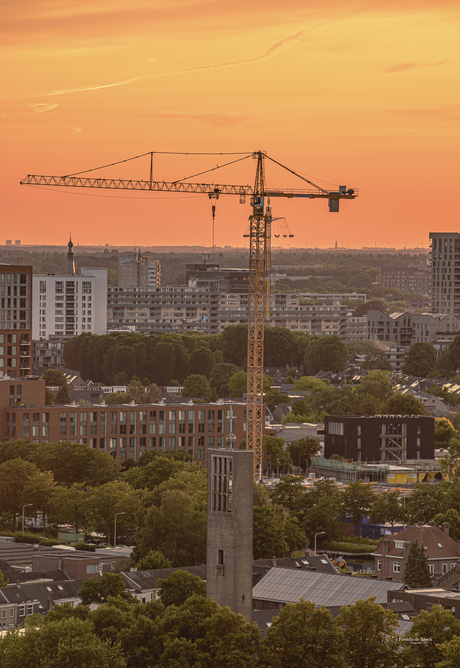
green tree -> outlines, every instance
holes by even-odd
[[[281,477],[278,483],[270,490],[270,500],[272,504],[281,506],[294,515],[298,517],[305,503],[305,498],[308,493],[304,487],[302,478],[294,475],[287,475]]]
[[[360,365],[361,368],[367,370],[382,370],[391,371],[391,364],[389,360],[386,356],[384,352],[375,346],[375,349],[371,350],[366,353],[363,361]]]
[[[192,352],[190,356],[190,375],[203,375],[209,380],[213,367],[215,366],[215,359],[214,355],[210,349],[204,345],[201,345]]]
[[[441,488],[437,486],[418,483],[412,493],[406,507],[408,520],[413,524],[426,524],[434,518],[442,506],[444,494]]]
[[[242,397],[247,391],[247,373],[243,371],[240,371],[233,374],[230,378],[228,385],[228,389],[230,397]],[[271,385],[271,381],[270,377],[264,375],[263,382],[263,386],[264,392],[269,392]]]
[[[435,348],[430,342],[417,342],[412,344],[406,356],[402,371],[407,374],[420,377],[426,377],[433,372],[436,365],[437,357]]]
[[[284,510],[276,508],[270,505],[253,507],[253,554],[255,560],[277,557],[284,557],[288,549],[288,545],[286,541],[285,526],[286,517]]]
[[[111,542],[116,513],[123,513],[117,523],[117,532],[120,536],[120,531],[125,527],[134,527],[139,504],[144,495],[143,490],[133,490],[127,482],[123,481],[112,481],[94,488],[88,502],[89,507],[93,524],[97,530],[106,534],[108,543]]]
[[[409,554],[404,569],[404,576],[403,581],[412,589],[423,588],[432,587],[432,582],[429,570],[427,558],[425,554],[425,550],[423,545],[419,546],[417,540],[411,544]]]
[[[126,475],[126,481],[137,489],[147,489],[151,491],[163,482],[175,476],[180,472],[184,470],[185,466],[183,462],[176,460],[171,457],[156,455],[153,460],[143,466],[134,467],[129,470]]]
[[[5,462],[0,465],[0,513],[12,518],[14,528],[16,528],[16,518],[21,515],[22,507],[26,504],[32,504],[28,511],[28,516],[39,511],[47,510],[50,496],[54,486],[54,482],[51,473],[40,471],[34,463],[17,458]]]
[[[180,606],[190,597],[194,595],[202,597],[206,597],[206,583],[199,577],[191,574],[187,571],[183,570],[179,570],[170,574],[167,578],[159,579],[158,584],[160,588],[159,591],[161,601],[166,608],[171,605]]]
[[[347,349],[345,344],[340,337],[336,335],[323,337],[311,342],[305,354],[304,361],[304,367],[308,372],[309,375],[315,375],[320,371],[330,371],[336,373],[344,370],[346,366],[347,356]]]
[[[164,491],[161,497],[160,506],[151,506],[144,513],[138,524],[138,538],[136,546],[136,557],[141,558],[151,550],[159,550],[172,562],[174,567],[185,566],[196,563],[204,563],[206,558],[206,508],[188,493],[178,489]]]
[[[36,444],[28,458],[33,462],[43,471],[51,471],[57,484],[69,486],[75,483],[85,483],[89,486],[103,485],[102,484],[119,478],[120,464],[109,455],[92,448],[85,444],[66,442],[62,443]]]
[[[320,444],[319,439],[312,437],[303,437],[303,438],[290,442],[287,446],[287,450],[290,454],[293,465],[298,467],[307,471],[311,463],[311,458],[317,455],[320,451]]]
[[[204,666],[224,668],[236,668],[242,666],[249,668],[256,668],[258,655],[260,651],[260,632],[255,625],[247,624],[241,615],[234,614],[226,607],[222,608],[213,601],[193,594],[181,606],[169,605],[159,620],[159,631],[163,638],[160,655],[147,665],[152,666]]]
[[[423,666],[423,668],[434,668],[442,665],[443,653],[442,643],[451,643],[455,638],[457,642],[450,647],[456,647],[460,633],[460,621],[455,618],[451,610],[446,610],[440,605],[434,605],[431,611],[422,610],[414,620],[411,628],[404,637],[411,642],[407,643],[406,661],[410,661],[409,665]]]
[[[73,525],[77,534],[82,527],[88,527],[90,523],[90,507],[88,501],[92,494],[92,488],[87,487],[84,483],[75,483],[67,487],[60,485],[55,487],[52,493],[50,518],[52,522],[60,523],[64,524],[69,523]]]
[[[342,493],[342,500],[344,512],[349,516],[352,522],[358,528],[358,543],[360,543],[361,533],[361,516],[366,516],[371,512],[375,496],[370,487],[361,480],[357,482],[348,484],[347,488]]]
[[[436,664],[436,668],[457,668],[460,664],[460,636],[454,636],[450,641],[439,644],[437,646],[440,651],[443,660]]]
[[[288,404],[290,403],[290,399],[289,395],[280,392],[278,389],[272,387],[267,391],[265,393],[265,402],[270,411],[273,412],[278,405],[282,403]]]
[[[329,611],[322,607],[318,607],[312,602],[302,600],[295,604],[287,604],[273,620],[271,625],[267,632],[262,651],[262,665],[275,668],[287,667],[294,668],[345,668],[346,664],[342,655],[343,647],[342,631],[335,623]]]
[[[455,428],[450,420],[444,417],[436,417],[434,425],[435,437],[435,448],[444,447],[450,440],[456,436],[457,432]]]
[[[296,365],[299,354],[299,347],[292,331],[284,327],[278,326],[273,327],[266,327],[264,333],[264,362],[267,367],[285,367],[292,364]]]
[[[340,520],[342,513],[342,493],[338,491],[337,487],[334,481],[328,480],[322,480],[314,483],[313,488],[305,497],[304,504],[298,515],[300,520],[303,521],[303,527],[311,545],[314,540],[315,533],[324,532],[324,540],[329,543],[342,537],[343,532],[340,525]]]
[[[182,393],[182,397],[203,398],[209,399],[211,396],[211,387],[205,375],[199,374],[191,374],[184,381]]]
[[[388,399],[384,407],[384,412],[387,414],[410,415],[427,415],[427,412],[422,402],[413,395],[408,395],[396,394]]]
[[[175,349],[173,344],[169,342],[159,342],[155,347],[149,366],[149,377],[159,386],[168,386],[172,378],[176,377],[176,362]]]
[[[104,400],[107,405],[117,405],[128,404],[133,401],[132,395],[128,392],[114,392],[107,394],[104,398]]]
[[[438,358],[436,364],[436,371],[440,372],[445,378],[445,376],[449,377],[455,375],[460,367],[460,335],[457,335],[453,340],[441,354]]]
[[[230,378],[228,382],[228,388],[229,396],[234,397],[242,397],[247,391],[247,373],[243,371],[236,371]]]
[[[318,389],[322,389],[329,384],[327,381],[316,378],[313,376],[302,376],[294,381],[294,390],[299,391],[309,391],[311,392]]]
[[[140,561],[137,566],[137,571],[152,570],[163,569],[172,567],[172,562],[168,559],[159,551],[150,550]]]
[[[235,365],[238,367],[244,367],[246,361],[248,344],[247,325],[228,325],[220,335],[219,348],[222,352],[224,356],[224,361]]]
[[[265,456],[267,470],[269,466],[272,470],[279,467],[284,468],[290,466],[291,459],[288,451],[284,447],[284,441],[282,438],[278,438],[268,435],[263,435],[262,444],[263,453]]]
[[[231,376],[238,371],[238,367],[232,364],[226,363],[221,363],[215,365],[211,372],[209,380],[211,387],[216,390],[218,397],[228,397],[228,384]]]
[[[358,394],[360,395],[361,399],[365,396],[371,396],[381,402],[388,400],[392,397],[394,393],[390,374],[388,371],[376,370],[371,370],[365,375],[357,389]]]
[[[56,405],[61,405],[70,404],[71,401],[67,385],[68,384],[61,386],[54,399],[55,406]]]
[[[441,528],[444,522],[449,522],[449,536],[457,541],[460,540],[460,515],[458,511],[454,508],[449,508],[446,512],[435,514],[434,521],[437,526]]]
[[[47,387],[45,387],[45,404],[46,406],[50,406],[54,404],[54,396],[52,391]]]
[[[81,599],[83,605],[88,605],[92,603],[105,603],[109,597],[120,597],[127,601],[132,601],[132,597],[129,593],[125,591],[125,587],[123,578],[121,574],[109,573],[105,573],[102,578],[97,577],[93,577],[85,579],[78,594]]]
[[[101,640],[109,642],[112,646],[119,644],[119,637],[122,630],[127,629],[135,622],[134,601],[129,602],[120,596],[114,597],[108,596],[107,601],[90,613],[90,620],[93,625],[95,635]]]
[[[398,489],[393,491],[384,491],[379,494],[375,495],[371,510],[369,515],[372,522],[377,523],[390,523],[391,527],[391,532],[393,533],[394,524],[404,521],[406,516],[404,501],[400,496]]]
[[[46,624],[41,628],[28,628],[23,635],[11,634],[0,641],[1,668],[18,668],[24,666],[31,668],[61,668],[65,666],[77,666],[81,668],[126,668],[126,662],[119,647],[103,641],[94,635],[92,622],[74,618],[70,618],[51,622]]]
[[[375,596],[365,600],[359,600],[353,605],[341,608],[341,613],[336,619],[337,626],[342,629],[343,636],[342,655],[346,666],[353,666],[353,668],[396,668],[402,665],[401,654],[399,650],[399,640],[395,630],[398,625],[396,613],[375,603]]]
[[[52,369],[50,368],[45,371],[41,378],[45,381],[46,386],[67,386],[67,381],[66,377],[63,372],[57,369]]]
[[[307,536],[303,530],[297,517],[287,514],[284,525],[285,539],[290,552],[304,549],[309,543]]]

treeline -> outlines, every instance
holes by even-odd
[[[247,623],[243,617],[205,597],[204,591],[196,592],[199,587],[192,575],[179,571],[160,581],[160,600],[143,604],[123,595],[109,596],[95,611],[82,604],[73,609],[70,604],[56,606],[44,616],[32,616],[23,634],[11,633],[0,639],[0,668],[80,666],[84,668],[178,668],[188,666],[204,668],[276,668],[310,666],[317,668],[377,667],[382,668],[408,668],[425,667],[457,668],[460,661],[460,622],[451,611],[435,604],[431,612],[422,611],[414,620],[411,629],[403,636],[397,634],[397,614],[376,603],[373,597],[343,608],[335,619],[327,609],[305,600],[286,605],[273,619],[263,638],[257,625]],[[100,581],[110,580],[105,589],[117,591],[116,575],[107,574]]]
[[[169,384],[173,379],[182,384],[186,377],[192,374],[205,375],[208,380],[215,364],[225,363],[245,368],[247,355],[247,325],[230,325],[221,334],[205,334],[197,332],[182,334],[155,334],[148,336],[135,333],[112,333],[105,335],[83,334],[69,340],[65,345],[64,356],[66,368],[80,371],[82,378],[108,384],[126,382],[134,376],[142,380],[146,378],[160,386]],[[265,329],[265,342],[264,346],[265,366],[296,369],[304,364],[307,348],[312,354],[311,371],[333,367],[337,370],[345,368],[348,349],[337,336],[328,337],[328,345],[313,337],[279,327],[273,327]],[[314,345],[318,341],[319,348],[313,355]]]

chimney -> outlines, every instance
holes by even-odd
[[[450,527],[449,522],[443,522],[441,526],[442,529],[447,536],[451,535],[450,534]]]
[[[389,548],[389,544],[390,542],[388,538],[386,536],[382,541],[382,554],[385,555],[388,553]]]

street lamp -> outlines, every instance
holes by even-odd
[[[316,557],[316,540],[318,535],[321,535],[326,533],[323,531],[315,534],[314,545],[314,553]]]
[[[24,533],[24,513],[25,507],[28,507],[34,505],[31,503],[29,504],[25,504],[22,508],[22,533]]]
[[[114,527],[114,547],[116,547],[116,543],[117,535],[116,533],[117,521],[116,519],[118,515],[122,515],[127,513],[123,512],[120,512],[115,514]]]

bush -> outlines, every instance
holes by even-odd
[[[16,532],[14,535],[16,543],[20,543],[39,544],[41,539],[40,535],[28,532]]]
[[[375,552],[375,545],[371,544],[363,545],[364,544],[359,545],[351,543],[347,543],[331,542],[331,550],[338,552],[363,553]]]
[[[14,535],[16,543],[20,543],[37,544],[44,546],[49,547],[56,545],[70,545],[69,541],[60,540],[47,538],[42,538],[41,534],[36,534],[28,532],[23,533],[21,532],[16,532]],[[4,535],[8,535],[5,532]]]
[[[81,550],[95,552],[96,548],[96,545],[94,544],[81,543],[77,543],[72,545],[78,550]]]

